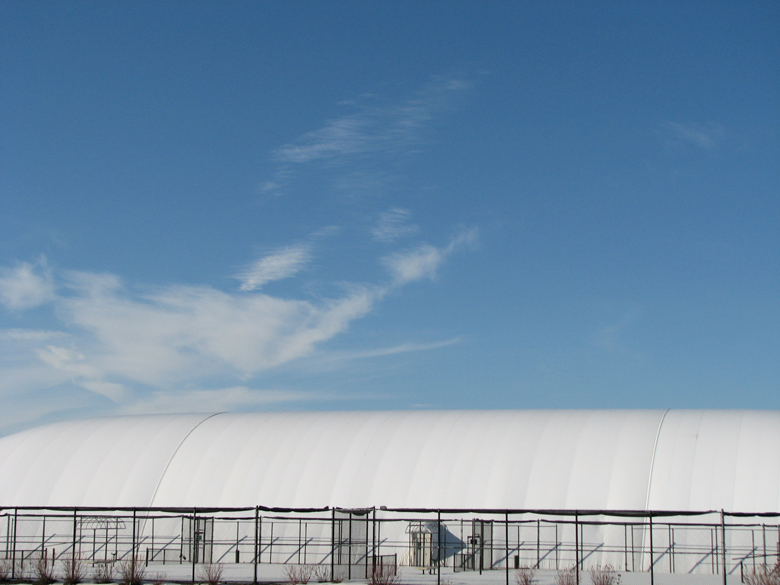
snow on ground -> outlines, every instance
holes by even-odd
[[[440,578],[434,573],[411,567],[399,567],[398,578],[395,585],[506,585],[507,576],[504,570],[498,569],[494,570],[455,572],[450,568],[443,569]],[[654,575],[654,585],[723,585],[723,575],[675,574],[659,572]],[[146,569],[146,581],[155,580],[154,576],[159,572],[161,582],[186,582],[192,580],[192,564],[168,564],[162,565],[150,564]],[[257,578],[259,583],[288,583],[287,568],[295,565],[273,564],[258,564]],[[251,583],[253,579],[253,566],[249,564],[224,564],[222,580],[226,582],[236,582]],[[619,572],[621,585],[651,585],[650,573]],[[535,574],[534,585],[555,585],[556,571],[539,570]],[[591,585],[590,574],[586,570],[580,574],[582,585]],[[741,585],[740,575],[736,574],[728,577],[728,585]],[[509,570],[509,585],[516,585],[514,570]],[[200,575],[200,566],[196,566],[195,582],[202,582]],[[360,584],[368,581],[354,577],[349,583]],[[309,582],[313,585],[317,581],[313,579]],[[348,582],[345,575],[344,583]],[[361,570],[353,567],[355,571]]]

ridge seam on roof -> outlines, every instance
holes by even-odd
[[[149,507],[153,507],[156,495],[167,471],[174,458],[184,443],[197,428],[205,422],[210,419],[221,414],[226,414],[223,412],[219,412],[208,415],[192,427],[182,439],[171,455],[158,481],[149,504]]]
[[[649,502],[651,494],[651,490],[657,447],[663,424],[664,424],[665,418],[671,409],[666,409],[660,420],[654,442],[650,466],[650,470],[648,479],[648,483],[645,506],[645,510],[649,510]]]

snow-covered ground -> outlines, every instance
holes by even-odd
[[[476,571],[453,572],[451,568],[443,569],[440,575],[412,567],[399,567],[396,585],[506,585],[507,576],[504,570],[487,570],[480,573]],[[654,585],[722,585],[723,581],[722,575],[687,574],[656,572],[654,576]],[[192,580],[192,564],[166,564],[164,565],[149,565],[146,569],[146,581],[152,581],[159,572],[158,579],[163,582],[184,582]],[[269,564],[260,564],[257,570],[257,578],[259,583],[289,583],[286,571],[288,567],[297,565]],[[238,582],[251,583],[254,577],[252,564],[224,564],[222,578],[226,582]],[[618,585],[651,585],[650,573],[643,572],[619,572],[620,580]],[[535,573],[534,585],[555,585],[556,571],[539,570]],[[580,585],[591,585],[590,574],[586,571],[580,574]],[[728,585],[741,585],[740,575],[736,574],[728,577]],[[516,585],[515,572],[510,570],[509,575],[509,585]],[[202,582],[200,566],[196,566],[195,582]],[[352,578],[351,583],[366,583],[366,579]],[[316,579],[312,578],[310,583],[315,583]],[[344,574],[344,582],[348,581]],[[357,572],[359,568],[352,568]]]

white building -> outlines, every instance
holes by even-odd
[[[213,507],[366,507],[413,508],[639,510],[780,512],[780,412],[709,410],[573,410],[465,411],[409,411],[270,413],[137,416],[63,422],[0,438],[0,506]]]
[[[392,411],[130,416],[58,423],[0,438],[0,545],[9,559],[75,551],[90,562],[107,562],[140,553],[150,563],[193,563],[216,562],[267,567],[281,563],[312,564],[364,576],[377,559],[418,566],[439,565],[453,570],[523,566],[554,570],[608,563],[628,571],[702,572],[714,575],[780,559],[780,523],[768,514],[780,514],[780,412],[709,410],[533,410],[525,411]],[[735,515],[766,514],[745,520]]]

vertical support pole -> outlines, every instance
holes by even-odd
[[[508,511],[505,511],[505,584],[509,585],[509,565],[510,561],[509,556],[509,518]]]
[[[727,568],[726,536],[725,513],[723,509],[721,511],[722,544],[722,553],[723,575],[723,585],[727,585],[727,577],[728,573]]]
[[[484,548],[485,544],[484,539],[485,529],[483,520],[477,520],[477,526],[479,526],[479,552],[480,550],[479,559],[479,574],[482,575],[482,571],[484,566]],[[491,544],[492,547],[492,541]]]
[[[72,550],[72,558],[75,563],[76,557],[77,529],[77,510],[74,506],[73,525]]]
[[[751,552],[753,566],[753,570],[755,570],[755,561],[756,557],[755,550],[756,552],[755,537],[755,530],[751,528],[751,534],[752,554]],[[744,577],[742,577],[742,582],[744,582]]]
[[[297,564],[301,565],[301,553],[302,543],[301,539],[302,535],[302,518],[299,517],[298,522],[298,533],[297,560]]]
[[[537,554],[537,561],[535,567],[537,569],[538,569],[541,561],[540,550],[540,520],[541,519],[537,518]],[[519,544],[519,539],[518,541],[518,546]]]
[[[653,538],[653,523],[652,521],[653,517],[651,512],[649,518],[649,533],[650,555],[650,579],[651,585],[654,585],[654,561]]]
[[[437,585],[441,585],[441,510],[438,510],[437,515]]]
[[[273,554],[274,534],[273,536],[274,530],[274,524],[272,519],[270,523],[269,545],[268,550],[269,551],[268,562],[269,564],[273,564]]]
[[[719,549],[719,545],[717,545],[717,534],[715,533],[716,529],[710,527],[711,545],[711,570],[712,574],[718,574],[719,570],[717,567],[717,563],[719,563],[719,560],[717,552]]]
[[[372,513],[372,574],[376,574],[377,557],[376,540],[376,508],[373,508]]]
[[[348,577],[347,575],[348,580],[351,580],[352,554],[353,554],[352,547],[352,530],[353,516],[352,512],[349,512],[348,538]]]
[[[193,507],[193,512],[191,526],[191,580],[194,585],[195,582],[196,563],[199,551],[198,533],[197,516],[197,510]]]
[[[766,565],[767,559],[767,555],[766,534],[766,525],[762,523],[762,528],[763,550],[763,556],[764,562]]]
[[[16,578],[15,571],[16,563],[15,561],[17,533],[18,515],[18,508],[14,508],[13,532],[12,557],[11,576],[12,580]]]
[[[627,531],[628,525],[624,523],[624,571],[628,572],[628,562]]]
[[[255,507],[254,530],[254,544],[253,567],[253,585],[257,585],[257,568],[259,557],[260,552],[259,533],[259,507]]]
[[[131,562],[135,564],[136,558],[136,525],[137,510],[133,509],[132,533],[131,552]]]
[[[579,530],[578,513],[579,512],[575,511],[575,526],[574,524],[575,532],[575,572],[576,584],[579,585],[580,581],[579,550]]]
[[[331,581],[335,582],[335,554],[336,550],[335,531],[335,508],[332,509],[331,526]]]

